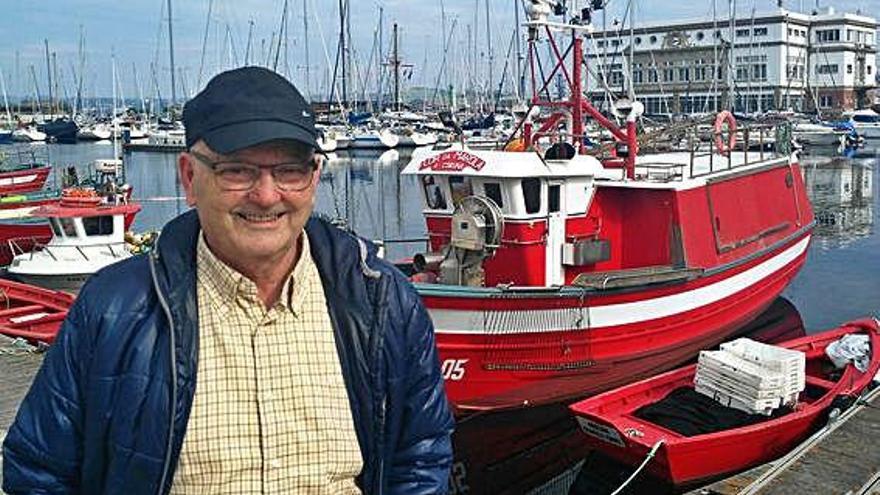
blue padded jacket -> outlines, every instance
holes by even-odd
[[[3,488],[7,493],[164,494],[170,489],[185,432],[197,380],[198,338],[195,256],[200,227],[194,210],[177,217],[165,227],[154,251],[110,266],[89,279],[72,308],[18,412],[3,444]],[[398,270],[375,256],[375,247],[314,217],[306,225],[312,253],[323,283],[364,465],[358,481],[365,494],[445,494],[452,455],[450,438],[454,423],[445,396],[430,319],[417,293]]]

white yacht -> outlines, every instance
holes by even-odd
[[[866,139],[880,139],[880,114],[869,109],[857,110],[848,114],[849,118],[858,134]]]

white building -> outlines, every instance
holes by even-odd
[[[836,13],[831,8],[817,14],[804,14],[781,9],[747,18],[737,18],[733,24],[727,19],[636,25],[631,36],[629,28],[594,32],[588,58],[592,81],[590,97],[599,105],[608,98],[601,81],[605,77],[608,88],[614,93],[628,93],[631,78],[636,97],[645,104],[647,113],[710,112],[733,105],[739,112],[758,112],[770,110],[810,110],[835,111],[850,110],[868,105],[868,91],[876,87],[877,20],[860,14]]]

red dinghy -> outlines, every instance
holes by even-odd
[[[12,337],[21,337],[32,343],[43,342],[49,344],[53,342],[61,324],[74,300],[74,296],[64,292],[45,289],[0,278],[0,333]]]
[[[50,166],[35,166],[31,167],[11,170],[6,170],[0,169],[0,196],[22,193],[41,189],[45,183],[51,170]]]
[[[678,397],[676,411],[710,398],[692,395],[696,364],[675,370],[583,400],[570,406],[590,444],[617,459],[634,466],[642,462],[656,443],[663,442],[646,468],[655,475],[669,480],[678,485],[689,485],[764,463],[785,454],[816,430],[825,420],[835,398],[857,396],[868,386],[880,367],[880,326],[876,320],[866,319],[845,324],[836,329],[778,344],[783,347],[804,352],[806,356],[806,388],[800,395],[794,408],[766,417],[736,418],[748,424],[718,431],[686,435],[675,430],[716,429],[689,423],[679,418],[665,427],[648,420],[645,407]],[[837,372],[825,353],[826,346],[846,335],[855,333],[868,334],[872,355],[867,371],[862,374],[852,363]],[[715,403],[717,415],[740,413]],[[655,408],[652,417],[659,417]]]

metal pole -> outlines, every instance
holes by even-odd
[[[172,9],[171,0],[167,0],[168,18],[169,48],[170,67],[171,77],[171,105],[173,106],[176,102],[176,90],[175,71],[174,52],[173,37],[172,14]]]

